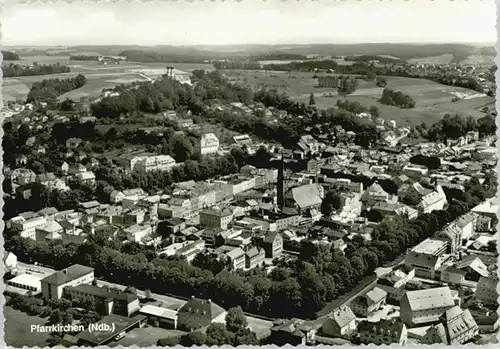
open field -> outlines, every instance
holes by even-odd
[[[484,66],[491,66],[495,64],[493,59],[496,57],[491,56],[477,55],[473,55],[471,56],[470,56],[466,59],[460,62],[460,64],[474,64]]]
[[[20,99],[25,99],[33,83],[44,79],[57,78],[68,78],[73,77],[80,73],[86,76],[88,81],[86,85],[79,89],[71,91],[59,97],[60,101],[67,98],[77,100],[82,97],[92,97],[100,95],[103,89],[108,88],[112,88],[120,84],[127,84],[137,81],[144,81],[147,79],[133,70],[144,69],[164,69],[168,63],[139,63],[131,62],[115,65],[103,65],[95,61],[71,61],[68,56],[36,56],[32,57],[27,57],[23,60],[11,62],[17,64],[32,64],[37,61],[40,64],[52,64],[59,63],[70,67],[71,73],[4,78],[2,90],[4,101]],[[211,64],[186,64],[180,63],[172,65],[177,69],[188,72],[198,69],[203,69],[210,70],[214,68]]]
[[[120,346],[127,347],[131,346],[146,347],[155,346],[158,340],[158,339],[177,336],[181,336],[187,332],[171,329],[166,329],[155,327],[148,326],[143,328],[136,328],[127,333],[124,338],[123,338],[118,341],[110,342],[107,346],[111,347],[115,347]]]
[[[453,54],[444,54],[442,55],[429,57],[413,58],[408,60],[409,63],[414,64],[446,64],[450,63],[453,59],[454,58]]]
[[[368,107],[373,105],[378,107],[381,112],[381,117],[387,120],[395,120],[398,125],[414,125],[423,122],[431,124],[443,117],[447,113],[459,113],[465,115],[470,115],[478,118],[485,115],[477,110],[484,106],[494,105],[494,98],[478,94],[474,91],[459,87],[442,85],[428,80],[422,79],[387,76],[387,88],[400,91],[411,96],[416,101],[416,107],[412,109],[401,109],[397,107],[384,105],[379,102],[383,89],[370,82],[360,80],[356,91],[347,97],[339,96],[335,88],[320,88],[316,86],[318,80],[311,78],[315,73],[307,72],[295,72],[233,71],[225,72],[231,80],[257,87],[261,84],[272,86],[283,86],[282,90],[294,100],[308,104],[311,91],[315,96],[316,105],[320,108],[334,107],[339,99],[345,99],[358,102]],[[458,95],[465,96],[471,99],[464,99],[452,103],[452,98]]]
[[[44,347],[47,341],[50,337],[50,333],[35,332],[37,331],[31,332],[30,326],[38,324],[42,325],[46,324],[46,320],[37,316],[31,316],[18,310],[16,310],[8,306],[4,306],[5,329],[5,341],[8,346],[20,348],[25,346],[28,347]]]

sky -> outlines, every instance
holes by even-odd
[[[228,45],[251,44],[374,43],[493,43],[497,40],[495,0],[415,0],[411,1],[397,0],[367,1],[347,0],[293,1],[282,2],[278,0],[263,1],[253,0],[217,2],[205,1],[147,2],[137,1],[113,3],[93,2],[53,2],[26,4],[13,3],[16,0],[7,0],[2,11],[2,46],[130,45]]]

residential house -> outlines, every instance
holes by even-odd
[[[36,182],[37,180],[37,176],[32,170],[24,168],[18,168],[16,169],[15,169],[11,172],[10,177],[13,183],[15,183],[19,185],[24,185]]]
[[[377,287],[376,287],[363,295],[359,296],[350,303],[350,307],[354,313],[359,316],[364,318],[368,317],[376,311],[380,309],[385,303],[387,296],[387,292]]]
[[[4,251],[4,253],[3,260],[5,269],[5,273],[8,274],[16,270],[17,270],[17,257],[14,253],[6,251]]]
[[[205,300],[193,297],[179,309],[178,314],[177,326],[179,330],[191,331],[205,327],[215,323],[220,323],[225,324],[225,320],[227,312],[220,306],[210,300]]]
[[[497,291],[497,286],[499,282],[499,279],[496,272],[487,277],[481,276],[477,284],[476,290],[474,295],[476,299],[486,304],[491,305],[497,305],[499,295]]]
[[[110,195],[110,199],[111,203],[119,203],[126,197],[124,193],[120,191],[116,190],[114,190]]]
[[[404,323],[410,326],[417,326],[438,321],[442,314],[455,306],[455,302],[448,287],[440,287],[413,291],[407,291],[401,300],[400,305],[400,316]]]
[[[200,151],[201,155],[213,154],[217,152],[219,148],[219,140],[216,136],[216,135],[212,133],[202,134],[200,141]]]
[[[68,138],[70,139],[66,140],[66,148],[69,149],[75,149],[82,143],[82,139],[78,138]]]
[[[283,239],[281,235],[277,232],[268,232],[262,240],[261,245],[264,249],[266,258],[274,258],[278,257],[282,254],[283,250]]]
[[[436,190],[422,197],[421,202],[417,205],[417,209],[422,213],[429,213],[435,210],[442,210],[447,203],[446,195],[440,185],[436,186]]]
[[[230,224],[233,216],[230,210],[226,208],[222,209],[218,207],[213,207],[211,208],[200,211],[199,216],[199,222],[202,227],[212,227],[224,229],[227,229],[229,224]]]
[[[441,271],[441,275],[440,279],[444,282],[451,285],[461,285],[465,283],[465,279],[466,271],[450,266],[442,266],[444,267]]]
[[[379,284],[390,286],[396,288],[400,288],[404,286],[408,281],[412,280],[415,276],[415,270],[411,269],[407,274],[402,270],[396,269],[380,277]]]
[[[350,337],[356,330],[357,326],[356,321],[356,317],[352,311],[348,306],[344,306],[335,310],[329,314],[327,320],[323,324],[321,332],[323,334],[330,337]]]
[[[68,286],[76,286],[82,284],[90,284],[94,279],[94,269],[89,267],[77,264],[76,264],[54,273],[41,280],[42,294],[44,298],[51,299],[59,299],[62,297],[64,288]]]
[[[250,248],[245,252],[245,267],[248,269],[252,269],[256,267],[260,266],[264,264],[265,254],[265,250],[261,248],[254,246]]]
[[[273,321],[274,326],[271,329],[271,334],[269,338],[269,342],[276,345],[281,346],[289,344],[293,346],[310,344],[314,343],[316,335],[322,324],[295,318],[287,320],[281,319]]]
[[[217,254],[219,259],[229,260],[232,266],[232,270],[245,269],[245,251],[239,247],[221,246],[214,251],[215,254]]]
[[[409,177],[418,179],[420,178],[428,175],[428,168],[422,165],[411,164],[406,166],[403,169],[403,173]]]
[[[375,182],[366,190],[362,196],[362,200],[365,204],[367,206],[372,206],[378,202],[385,202],[389,201],[390,197],[390,195],[376,182]]]
[[[365,344],[386,345],[396,344],[401,345],[407,345],[408,333],[405,324],[398,319],[391,319],[389,320],[383,319],[376,322],[363,321],[358,325],[358,329],[360,336],[361,343]]]
[[[176,250],[175,254],[180,257],[184,258],[189,263],[191,263],[197,255],[201,252],[205,250],[205,241],[201,239],[194,241],[187,241],[181,244],[183,246]]]
[[[433,325],[429,328],[421,339],[421,343],[425,345],[440,344],[454,345],[457,344],[465,344],[473,338],[479,333],[479,327],[468,309],[464,310],[457,306],[447,310],[439,319],[440,323]]]
[[[171,169],[176,163],[172,157],[168,155],[157,155],[153,156],[148,156],[142,157],[136,162],[134,166],[134,170],[142,173],[146,173],[152,171],[166,171]]]
[[[79,173],[75,176],[77,180],[80,184],[90,186],[95,185],[96,179],[95,175],[92,171],[88,171],[88,172]]]
[[[456,268],[460,269],[465,271],[465,279],[473,281],[479,281],[480,277],[488,277],[490,274],[487,267],[480,258],[474,255],[469,255],[464,258],[456,264]]]

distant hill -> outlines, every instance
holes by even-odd
[[[217,60],[234,58],[271,57],[276,57],[283,60],[287,57],[314,55],[323,56],[393,56],[405,61],[414,58],[420,58],[438,56],[452,53],[454,62],[459,62],[472,55],[480,55],[494,57],[496,52],[493,46],[482,46],[470,44],[405,44],[383,43],[363,43],[361,44],[329,44],[285,45],[225,45],[211,46],[205,45],[183,46],[160,45],[154,46],[128,45],[85,45],[66,47],[58,47],[59,54],[65,51],[68,55],[84,51],[95,51],[105,55],[124,55],[131,61],[148,62],[174,62],[178,61],[191,62],[201,62],[207,60]],[[39,54],[44,51],[49,55],[53,54],[53,48],[36,48],[30,49],[23,47],[22,51],[15,50],[22,56],[35,53]]]
[[[20,60],[20,59],[19,55],[13,52],[9,51],[1,51],[1,52],[3,56],[3,60],[6,61],[15,61]]]

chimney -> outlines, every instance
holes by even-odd
[[[211,303],[211,299],[209,299],[208,298],[207,303]]]

